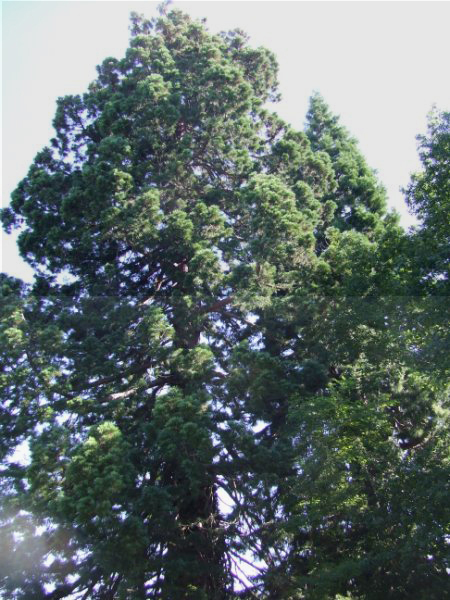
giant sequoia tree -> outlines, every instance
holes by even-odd
[[[432,369],[427,358],[444,328],[431,309],[434,290],[419,288],[424,275],[413,268],[411,241],[385,207],[385,193],[353,141],[319,96],[312,97],[306,132],[296,131],[264,106],[276,97],[276,59],[265,49],[251,49],[243,32],[214,35],[182,13],[175,11],[152,22],[133,14],[131,44],[123,59],[106,58],[86,94],[59,98],[54,124],[56,136],[38,155],[1,216],[6,229],[20,228],[20,253],[36,270],[32,287],[4,275],[1,280],[1,448],[4,459],[2,491],[2,586],[7,597],[21,599],[120,599],[355,598],[442,598],[445,593],[445,359]],[[9,459],[16,446],[27,443],[31,452],[27,464]]]

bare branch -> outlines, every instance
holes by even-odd
[[[112,394],[107,398],[110,400],[118,400],[126,398],[133,394],[137,389],[136,386],[125,391]]]
[[[232,302],[233,300],[233,296],[230,296],[221,300],[220,300],[209,306],[201,307],[198,311],[199,314],[204,314],[221,311],[219,310]]]
[[[262,568],[255,565],[248,560],[243,557],[229,548],[228,547],[228,551],[240,561],[244,562],[252,568],[262,573],[266,570]]]

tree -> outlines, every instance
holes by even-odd
[[[449,370],[448,306],[449,286],[449,257],[450,233],[448,218],[450,192],[449,188],[450,168],[449,164],[450,148],[450,114],[433,108],[428,117],[428,134],[418,136],[420,157],[423,165],[423,171],[412,176],[410,184],[404,191],[409,208],[419,219],[419,225],[411,231],[404,259],[408,262],[409,280],[409,288],[411,296],[421,298],[420,317],[417,323],[426,337],[427,341],[422,350],[423,368],[434,372],[438,371],[448,378]]]
[[[424,337],[407,318],[409,306],[395,294],[405,289],[406,269],[395,256],[408,242],[395,217],[384,212],[384,193],[353,142],[320,98],[313,97],[306,132],[297,132],[264,106],[276,97],[276,60],[266,49],[251,49],[243,32],[214,35],[182,13],[164,9],[160,18],[150,21],[132,14],[130,47],[122,60],[106,58],[85,95],[59,98],[54,122],[56,137],[38,155],[1,216],[5,229],[20,228],[19,249],[37,273],[32,287],[2,275],[2,435],[3,469],[2,544],[9,559],[2,574],[2,589],[12,598],[144,599],[337,598],[340,593],[362,598],[411,597],[424,573],[435,598],[444,587],[442,479],[445,443],[441,424],[444,384],[415,358]],[[12,462],[10,453],[21,443],[29,443],[30,464]],[[433,519],[411,509],[429,502],[437,506]],[[422,545],[402,549],[403,529]],[[399,502],[400,488],[408,500]]]
[[[317,262],[306,280],[302,275],[291,290],[274,295],[258,322],[263,334],[264,345],[258,348],[259,357],[266,352],[266,380],[252,393],[265,408],[270,400],[284,398],[282,407],[260,416],[270,423],[267,444],[278,452],[282,442],[287,448],[275,471],[279,479],[272,477],[267,503],[271,500],[274,526],[267,545],[278,552],[265,572],[265,587],[271,597],[302,598],[336,598],[339,594],[359,598],[438,598],[444,595],[447,563],[445,529],[448,510],[443,502],[446,485],[446,420],[448,413],[447,359],[440,360],[440,369],[429,364],[430,338],[436,338],[437,328],[431,321],[437,307],[426,293],[411,295],[413,270],[408,258],[411,240],[399,226],[397,217],[384,212],[382,190],[352,141],[331,114],[322,99],[313,97],[308,117],[325,140],[335,136],[345,155],[341,157],[330,143],[319,146],[307,127],[313,148],[330,156],[336,185],[320,199],[324,208],[333,203],[336,215],[315,228]],[[239,395],[249,394],[257,381],[253,356],[248,386]],[[351,165],[360,165],[350,181],[345,177]],[[277,380],[275,390],[268,385],[269,378]],[[363,220],[344,215],[356,214],[368,216]],[[268,464],[278,464],[273,454]],[[275,433],[274,424],[283,431]]]
[[[418,260],[422,282],[437,288],[437,293],[448,294],[448,248],[450,244],[450,234],[448,220],[450,193],[450,113],[434,110],[429,114],[428,125],[428,135],[418,136],[419,146],[419,154],[424,168],[424,172],[413,175],[410,184],[406,190],[406,198],[411,211],[419,218],[420,228],[415,238]]]
[[[367,231],[375,228],[375,223],[386,213],[386,194],[384,189],[380,184],[357,147],[357,143],[340,123],[338,117],[332,114],[320,94],[316,93],[312,96],[306,122],[306,132],[313,150],[325,152],[331,159],[336,183],[336,187],[326,200],[336,205],[332,224],[341,230]]]

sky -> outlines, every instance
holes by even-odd
[[[401,213],[405,227],[414,222],[407,214],[400,188],[407,185],[411,173],[420,169],[415,136],[426,131],[426,116],[433,104],[444,110],[450,109],[450,79],[448,75],[450,2],[376,1],[261,1],[218,0],[173,2],[173,7],[180,8],[195,18],[205,18],[211,32],[240,28],[249,33],[251,45],[268,47],[278,58],[281,102],[272,108],[299,130],[303,126],[309,98],[314,91],[319,91],[353,136],[359,141],[360,149],[387,189],[391,205]],[[3,0],[2,8],[2,205],[7,205],[12,191],[26,173],[35,155],[53,136],[52,122],[58,96],[83,93],[96,75],[95,66],[108,56],[122,57],[128,44],[128,15],[133,10],[151,17],[156,15],[157,2],[72,0],[59,1]],[[32,275],[31,269],[21,261],[16,250],[15,237],[2,234],[0,269],[30,282]]]

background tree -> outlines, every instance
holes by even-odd
[[[406,199],[410,209],[418,217],[420,225],[418,233],[414,238],[417,251],[416,263],[420,269],[421,283],[433,286],[438,292],[448,294],[448,271],[449,267],[448,250],[450,243],[450,236],[448,220],[450,193],[450,113],[437,111],[436,107],[429,115],[427,135],[418,136],[419,148],[419,155],[424,168],[423,172],[413,175],[410,184],[406,190]]]
[[[449,185],[450,169],[449,165],[450,147],[450,116],[448,112],[438,111],[435,107],[429,115],[427,135],[418,135],[419,153],[423,166],[423,171],[413,175],[409,186],[405,191],[407,203],[412,212],[418,217],[419,223],[410,237],[405,256],[410,274],[410,286],[411,294],[422,298],[418,323],[422,333],[428,339],[421,352],[422,367],[430,372],[438,371],[448,378],[449,372],[448,304],[449,288],[449,259],[450,233],[448,221],[449,201],[450,196]]]
[[[243,32],[214,35],[182,13],[168,10],[154,22],[132,14],[130,47],[123,59],[106,58],[85,95],[59,98],[54,123],[56,136],[38,155],[1,216],[5,229],[20,228],[19,249],[37,273],[32,287],[2,275],[1,358],[3,483],[2,544],[8,559],[2,575],[3,592],[13,598],[141,599],[146,598],[337,598],[339,594],[361,598],[442,597],[445,584],[443,479],[445,463],[445,389],[442,374],[425,366],[429,309],[410,299],[412,273],[408,241],[395,215],[386,214],[384,192],[354,143],[319,96],[312,97],[306,132],[297,132],[264,106],[277,95],[275,58],[265,49],[251,49]],[[29,465],[16,464],[8,458],[20,442],[30,444]]]
[[[367,231],[375,228],[376,222],[386,213],[386,194],[384,189],[378,181],[359,150],[356,142],[339,122],[338,117],[332,114],[320,94],[316,93],[312,96],[306,119],[306,133],[314,151],[323,151],[331,158],[335,179],[335,188],[325,201],[333,202],[336,206],[332,224],[340,230],[348,230]]]

